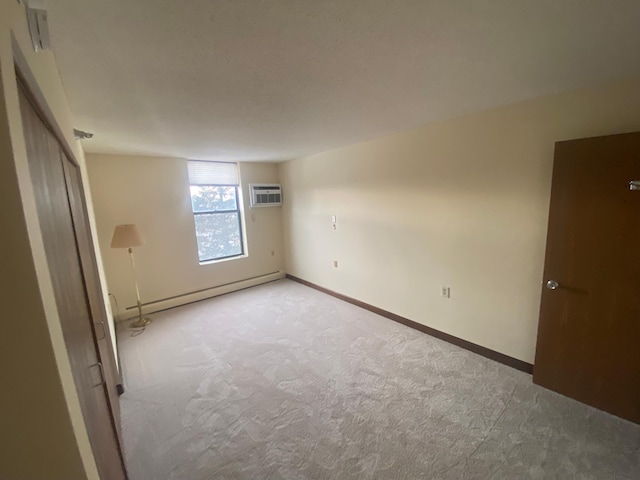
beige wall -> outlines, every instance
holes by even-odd
[[[240,173],[244,200],[248,253],[246,258],[231,259],[199,266],[193,216],[190,201],[186,159],[87,154],[87,164],[95,210],[100,245],[104,259],[108,286],[117,299],[122,313],[123,307],[136,305],[131,270],[126,250],[109,248],[114,225],[125,223],[137,223],[146,241],[145,246],[134,249],[140,289],[143,303],[153,302],[283,270],[283,258],[281,208],[249,208],[248,183],[278,182],[278,168],[276,164],[260,163],[240,163]],[[177,303],[185,303],[192,298],[178,299]]]
[[[34,53],[30,44],[23,8],[14,1],[3,1],[0,6],[0,195],[2,234],[3,265],[0,271],[0,293],[3,310],[0,334],[0,383],[2,390],[0,397],[0,478],[16,480],[27,479],[97,479],[98,475],[88,440],[61,330],[40,232],[27,162],[14,69],[14,57],[23,59],[27,73],[35,79],[37,89],[62,130],[76,157],[83,163],[82,149],[73,139],[71,119],[53,56],[50,52]]]
[[[533,363],[542,277],[554,142],[560,140],[640,130],[640,78],[594,89],[558,95],[471,115],[281,164],[285,203],[284,210],[286,272],[453,335],[528,362]],[[441,285],[451,286],[451,299],[441,298]],[[332,229],[330,215],[337,215],[337,230]],[[333,268],[332,260],[338,260],[340,268]]]

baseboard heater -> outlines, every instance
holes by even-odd
[[[161,311],[213,297],[255,286],[277,280],[285,277],[285,271],[277,271],[266,274],[199,290],[148,302],[142,304],[143,314],[149,314]],[[126,307],[124,312],[119,316],[118,321],[123,321],[138,316],[137,305],[134,305]]]

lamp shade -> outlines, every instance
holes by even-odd
[[[116,225],[114,231],[111,243],[111,248],[129,248],[144,245],[145,242],[138,228],[135,224],[126,224],[122,225]]]

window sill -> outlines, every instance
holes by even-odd
[[[225,262],[232,261],[244,258],[247,258],[248,256],[247,254],[243,254],[241,255],[235,256],[221,259],[217,259],[204,261],[200,262],[199,263],[200,266],[204,266],[208,265],[217,264]]]

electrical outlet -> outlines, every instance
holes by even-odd
[[[441,292],[441,296],[444,298],[450,298],[451,289],[447,286],[442,286]]]
[[[336,260],[334,260],[333,263],[334,268],[338,268],[338,261]]]

